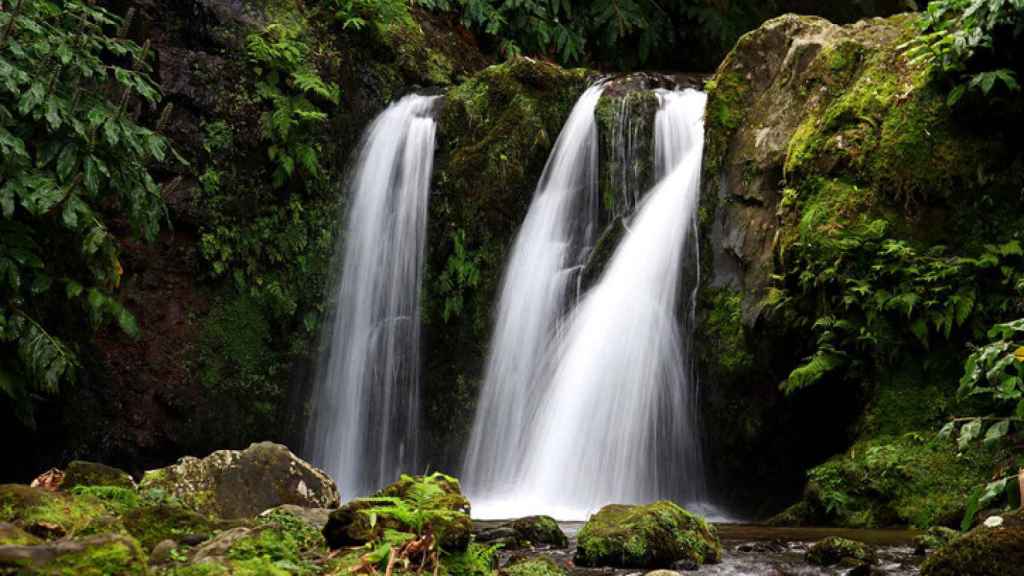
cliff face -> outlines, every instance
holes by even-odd
[[[956,498],[928,500],[926,484],[939,477],[949,482],[949,493],[965,492],[991,474],[993,453],[969,462],[957,459],[955,447],[934,436],[944,418],[955,412],[955,393],[969,341],[1019,310],[1012,285],[969,262],[1016,237],[1020,202],[1019,157],[994,110],[976,101],[954,109],[946,105],[946,88],[926,70],[908,62],[900,46],[918,32],[914,14],[837,26],[819,18],[784,16],[743,37],[707,85],[709,96],[702,210],[705,250],[699,341],[705,396],[705,420],[721,483],[745,492],[742,477],[773,478],[779,488],[801,485],[800,471],[858,442],[854,450],[810,471],[808,515],[815,521],[861,525],[946,522],[955,515]],[[851,480],[859,474],[871,475],[863,456],[867,450],[891,452],[907,474],[900,489]],[[922,442],[918,459],[902,435],[913,432]],[[1013,105],[997,113],[1016,115]],[[1010,210],[991,210],[991,201]]]

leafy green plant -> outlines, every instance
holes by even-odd
[[[1006,323],[998,324],[988,331],[989,343],[975,350],[968,358],[965,364],[965,371],[960,383],[959,396],[964,397],[982,396],[990,399],[1000,406],[1013,407],[1016,418],[1024,420],[1024,318]]]
[[[309,62],[310,48],[301,38],[301,31],[297,27],[277,22],[268,25],[262,33],[250,34],[246,40],[247,52],[259,78],[255,84],[258,98],[271,104],[272,109],[261,116],[262,137],[272,143],[267,150],[269,159],[278,166],[273,175],[275,186],[281,187],[295,172],[297,165],[311,178],[318,178],[320,173],[318,151],[308,134],[310,128],[327,120],[327,115],[314,100],[337,106],[341,93],[335,84],[324,81]]]
[[[820,382],[825,376],[843,371],[846,376],[885,366],[900,357],[913,342],[927,350],[937,341],[949,340],[957,330],[968,330],[973,319],[1012,311],[1014,300],[1005,297],[1006,292],[1019,292],[1021,279],[1018,271],[1024,252],[1017,241],[985,246],[983,253],[975,258],[946,255],[944,247],[934,247],[922,253],[905,241],[885,238],[884,226],[866,226],[867,233],[847,235],[838,240],[794,244],[788,256],[793,264],[789,272],[777,278],[780,285],[771,292],[765,302],[769,310],[779,313],[798,311],[795,324],[804,322],[808,313],[816,317],[810,327],[817,335],[817,348],[781,385],[788,394]]]
[[[912,62],[923,62],[933,66],[940,75],[952,79],[954,86],[948,95],[948,103],[953,106],[969,91],[978,91],[987,96],[1000,84],[1007,92],[1019,92],[1020,88],[1018,81],[1013,46],[1024,32],[1024,3],[1020,0],[937,0],[929,3],[922,19],[922,33],[904,46]]]
[[[460,316],[463,309],[466,290],[477,287],[480,281],[480,269],[482,257],[481,253],[470,253],[465,246],[465,231],[460,229],[450,235],[453,247],[453,252],[449,257],[444,271],[440,274],[437,280],[437,292],[444,297],[444,307],[442,313],[443,321],[448,322],[451,318]]]
[[[122,19],[83,0],[17,0],[0,13],[0,300],[5,303],[0,312],[0,392],[14,403],[17,414],[25,423],[32,423],[30,392],[56,393],[61,385],[74,381],[79,360],[65,337],[75,330],[75,323],[64,319],[83,315],[93,329],[112,318],[128,334],[137,333],[136,319],[113,297],[123,273],[117,241],[108,227],[105,209],[123,214],[136,236],[153,239],[165,210],[157,187],[146,166],[164,160],[170,148],[161,136],[136,121],[142,105],[155,106],[161,97],[147,73],[148,48],[119,36]]]

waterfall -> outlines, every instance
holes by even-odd
[[[696,221],[703,143],[704,94],[691,90],[658,93],[660,103],[655,122],[655,161],[658,184],[648,193],[598,284],[589,291],[560,329],[554,343],[543,341],[552,351],[543,377],[547,383],[520,449],[496,456],[517,460],[510,490],[474,507],[482,517],[519,516],[530,513],[545,513],[568,519],[581,519],[603,504],[647,502],[662,497],[693,504],[704,499],[702,460],[697,429],[696,389],[689,352],[693,323],[693,293],[685,289],[696,281],[683,282],[685,264],[691,262],[695,270]]]
[[[341,274],[334,288],[334,310],[324,323],[321,354],[312,401],[312,416],[307,427],[307,457],[331,474],[345,495],[366,495],[396,479],[399,474],[416,468],[419,403],[419,299],[426,232],[426,219],[435,143],[435,122],[432,115],[436,97],[409,95],[387,108],[372,124],[362,140],[355,172],[348,184],[349,207],[345,231],[335,255],[341,255]]]
[[[489,356],[463,472],[467,492],[472,498],[484,491],[501,490],[501,483],[516,481],[519,462],[516,456],[525,450],[527,423],[542,392],[535,388],[556,323],[565,311],[567,295],[588,249],[593,245],[597,218],[597,172],[598,152],[597,131],[594,113],[602,92],[601,86],[591,86],[577,101],[551,152],[524,222],[516,238],[504,276]]]

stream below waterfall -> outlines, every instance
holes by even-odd
[[[877,576],[916,576],[924,557],[915,555],[913,539],[922,532],[905,529],[783,528],[747,524],[715,523],[723,550],[722,563],[704,566],[693,572],[683,573],[704,576],[854,576],[860,573],[853,569],[839,566],[821,567],[809,564],[805,559],[806,552],[813,543],[831,536],[838,536],[862,542],[873,547],[877,556],[877,563],[873,565],[870,574]],[[574,566],[572,560],[576,550],[576,536],[584,522],[558,522],[569,539],[569,547],[562,549],[533,549],[498,552],[499,566],[504,566],[513,561],[523,558],[544,556],[567,568],[572,576],[640,576],[649,570],[605,568],[586,568]],[[500,526],[504,521],[475,521],[474,526],[477,531]]]

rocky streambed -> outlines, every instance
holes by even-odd
[[[720,563],[691,568],[682,572],[713,576],[832,576],[866,574],[896,576],[919,575],[923,554],[915,554],[916,542],[924,535],[921,531],[902,529],[865,530],[833,528],[782,528],[751,524],[720,523],[715,526],[722,545],[722,557]],[[644,570],[603,567],[591,568],[576,566],[573,562],[577,547],[577,535],[585,522],[558,522],[568,539],[566,548],[543,547],[523,550],[501,551],[497,554],[499,569],[535,558],[549,559],[575,576],[621,576],[645,574]],[[869,565],[841,561],[829,566],[813,565],[807,557],[814,544],[830,538],[841,538],[866,544],[874,555],[874,562]],[[508,524],[502,521],[477,521],[474,525],[476,533],[484,535]],[[656,576],[672,576],[678,570],[669,570]]]

